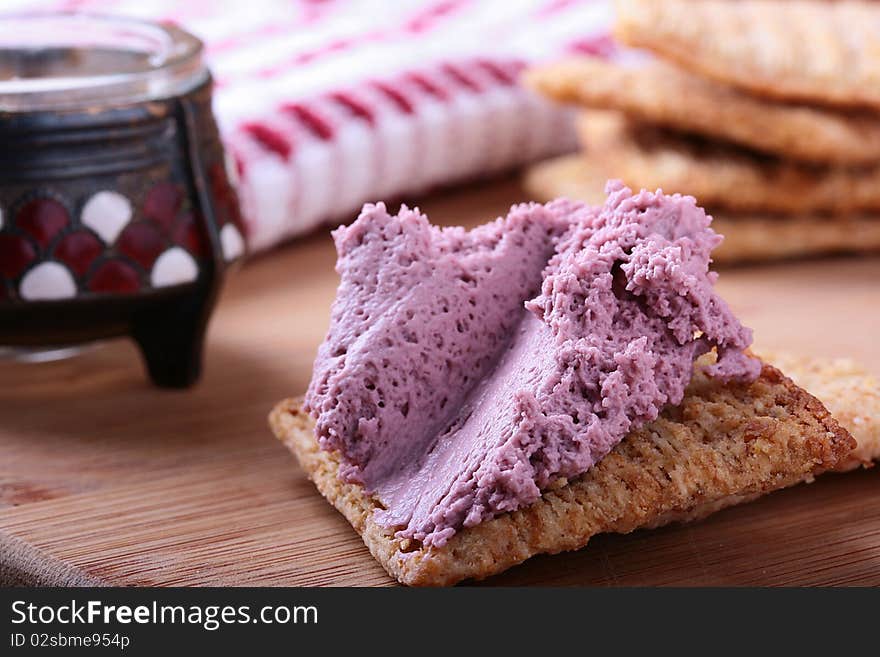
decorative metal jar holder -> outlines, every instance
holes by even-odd
[[[185,387],[199,377],[206,326],[227,268],[245,253],[245,234],[224,153],[211,108],[211,76],[202,61],[202,42],[177,27],[124,19],[74,14],[33,14],[0,17],[0,345],[24,350],[82,343],[126,334],[138,343],[152,380],[160,386]]]

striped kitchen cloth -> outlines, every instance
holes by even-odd
[[[576,147],[570,116],[517,85],[518,74],[526,64],[578,52],[607,55],[614,47],[608,31],[612,12],[606,0],[77,0],[3,0],[3,10],[55,9],[128,15],[178,23],[205,40],[208,61],[216,80],[215,111],[234,170],[251,250],[262,250],[325,222],[349,219],[363,202],[398,198],[455,182],[482,177]]]

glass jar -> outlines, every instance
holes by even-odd
[[[0,15],[0,214],[0,345],[20,349],[49,348],[128,334],[138,343],[153,382],[161,386],[184,387],[198,379],[205,328],[227,268],[245,253],[245,232],[211,107],[211,77],[203,61],[201,41],[181,28],[128,19],[76,14]]]

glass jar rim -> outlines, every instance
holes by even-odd
[[[183,95],[206,80],[209,72],[203,61],[203,44],[198,38],[176,25],[129,18],[77,12],[26,12],[0,15],[0,111],[15,112],[85,108],[97,106],[104,108]],[[53,73],[20,76],[10,71],[8,62],[15,58],[65,52],[74,60],[99,50],[130,54],[132,60],[126,70],[78,70],[74,62],[66,74]],[[7,70],[3,70],[2,63],[4,56],[7,60]]]

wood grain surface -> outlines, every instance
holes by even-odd
[[[318,495],[266,427],[266,416],[275,401],[305,390],[315,350],[323,336],[336,283],[333,246],[325,231],[255,260],[231,277],[211,327],[203,381],[190,392],[168,392],[148,386],[135,349],[126,341],[112,341],[65,361],[35,365],[0,361],[0,581],[6,583],[148,585],[392,585],[346,522]],[[611,585],[880,584],[880,468],[843,475],[830,475],[691,525],[598,538],[578,553],[537,558],[485,584]],[[851,356],[880,375],[880,258],[841,258],[724,270],[718,287],[746,323],[755,329],[757,346],[823,356]],[[526,196],[514,181],[504,181],[427,198],[420,205],[438,222],[470,225],[493,217]]]

